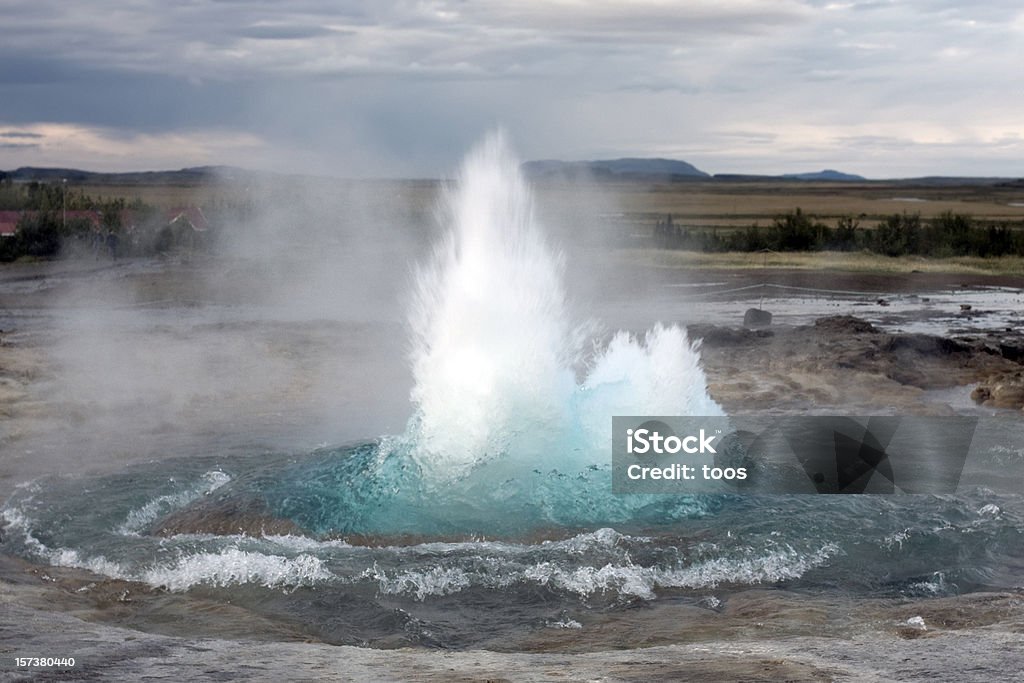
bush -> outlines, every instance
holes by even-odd
[[[6,242],[14,242],[11,249],[16,253],[14,257],[25,255],[40,257],[51,257],[57,255],[61,247],[60,221],[53,212],[43,212],[32,215],[27,215],[18,222],[18,230],[15,236],[4,240]]]
[[[655,231],[655,244],[662,247],[710,252],[725,251],[753,252],[767,249],[775,251],[808,251],[815,250],[848,251],[862,249],[889,256],[917,255],[938,257],[1024,255],[1024,225],[1014,228],[1006,224],[979,225],[970,216],[946,212],[926,222],[917,214],[900,213],[884,217],[875,228],[863,229],[855,217],[839,217],[836,228],[832,229],[798,209],[776,217],[771,226],[762,230],[756,223],[745,230],[731,230],[721,234],[716,228],[709,231],[692,231],[673,222],[671,216],[657,224]]]

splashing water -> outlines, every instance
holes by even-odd
[[[455,183],[444,195],[443,214],[449,227],[429,263],[418,271],[410,320],[413,336],[414,414],[404,434],[346,451],[345,459],[312,460],[264,493],[273,511],[312,531],[373,534],[516,533],[543,526],[585,526],[651,519],[675,519],[702,513],[705,504],[691,497],[624,496],[611,493],[611,418],[615,415],[723,415],[721,408],[709,397],[697,347],[680,327],[657,325],[640,338],[619,331],[604,348],[585,356],[586,329],[570,322],[563,283],[563,256],[549,247],[534,215],[532,195],[501,135],[492,135],[468,156]]]
[[[568,323],[562,281],[563,259],[548,249],[534,219],[531,196],[499,136],[492,136],[466,159],[457,186],[447,194],[445,208],[451,227],[436,249],[434,262],[419,272],[416,295],[410,318],[414,337],[412,360],[415,383],[412,396],[418,414],[413,429],[419,465],[436,477],[458,476],[481,459],[510,449],[521,450],[509,439],[552,430],[564,424],[575,383],[572,367],[578,356],[579,341]]]
[[[418,272],[416,294],[410,317],[413,334],[414,414],[405,437],[395,442],[415,463],[424,493],[443,488],[448,497],[461,488],[467,502],[482,494],[477,508],[514,500],[523,506],[547,504],[537,496],[573,496],[573,492],[530,481],[541,471],[573,476],[583,471],[598,472],[587,496],[610,496],[610,417],[619,414],[723,415],[722,409],[708,395],[698,350],[680,327],[657,325],[641,339],[622,331],[588,361],[583,356],[585,333],[570,322],[563,288],[563,256],[548,246],[533,211],[533,198],[501,134],[493,134],[466,158],[456,184],[445,194],[444,213],[450,226],[431,263]],[[625,498],[610,506],[620,509]]]

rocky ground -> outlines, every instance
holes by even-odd
[[[997,330],[946,337],[907,333],[887,333],[854,316],[831,316],[818,319],[813,325],[756,329],[692,326],[689,334],[703,340],[703,358],[710,382],[710,392],[731,413],[766,410],[809,413],[876,414],[880,409],[887,413],[916,414],[940,414],[955,410],[928,392],[953,389],[945,395],[973,400],[979,406],[1020,410],[1024,405],[1024,335],[1018,330]]]

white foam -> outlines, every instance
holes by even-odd
[[[335,578],[319,558],[306,554],[291,558],[275,555],[243,551],[236,548],[229,548],[217,553],[201,553],[184,557],[171,565],[158,565],[140,573],[140,578],[151,585],[174,591],[183,591],[200,584],[221,587],[246,584],[255,584],[270,588],[306,586]]]
[[[626,543],[648,543],[652,540],[647,537],[630,536],[622,534],[611,528],[602,528],[592,532],[579,534],[570,538],[562,540],[550,540],[542,541],[541,546],[561,549],[571,553],[579,554],[604,549],[611,549]]]
[[[910,529],[907,528],[903,530],[889,535],[882,539],[882,546],[889,550],[896,548],[902,550],[904,542],[910,538]]]
[[[928,581],[917,582],[911,585],[910,589],[920,594],[933,595],[937,595],[945,593],[948,585],[943,572],[935,572],[932,576],[932,580]]]
[[[129,512],[125,521],[116,529],[117,533],[124,535],[137,535],[160,516],[166,514],[172,510],[179,509],[227,484],[231,479],[229,475],[218,470],[213,470],[205,473],[197,484],[186,490],[171,494],[162,495],[148,502],[141,508]]]
[[[179,533],[161,538],[163,543],[172,542],[180,543],[185,542],[213,543],[220,544],[229,543],[236,547],[241,547],[247,545],[257,548],[267,544],[273,544],[278,549],[290,552],[316,552],[335,549],[360,549],[360,546],[353,546],[343,540],[338,539],[320,540],[306,536],[289,534],[283,535],[275,535],[253,536],[246,534]]]
[[[269,535],[261,537],[263,540],[277,545],[287,550],[303,552],[318,551],[325,549],[352,548],[350,544],[340,539],[320,540],[300,535],[286,534],[288,535]]]
[[[83,557],[76,550],[63,548],[48,551],[48,558],[51,564],[55,566],[83,569],[113,578],[127,580],[133,580],[135,577],[125,570],[121,564],[110,560],[101,555],[93,557]]]
[[[421,600],[431,596],[447,595],[473,587],[497,589],[525,583],[554,588],[586,597],[600,593],[613,593],[620,596],[654,600],[658,588],[713,588],[725,584],[750,585],[797,579],[813,568],[823,565],[840,550],[833,544],[828,544],[811,553],[802,553],[788,547],[740,558],[716,558],[682,568],[633,565],[626,557],[622,564],[607,563],[602,566],[567,566],[561,562],[549,561],[525,565],[514,562],[490,560],[485,570],[469,571],[453,567],[435,567],[425,571],[410,570],[390,573],[375,565],[361,574],[356,580],[373,580],[382,594],[410,594]]]
[[[760,555],[751,555],[742,559],[716,558],[682,569],[659,572],[656,580],[659,587],[714,588],[723,584],[739,584],[744,585],[769,583],[800,578],[809,570],[825,565],[829,559],[841,551],[837,545],[828,543],[812,553],[802,553],[788,546]]]
[[[20,510],[6,507],[0,514],[6,522],[8,530],[20,533],[29,552],[54,566],[82,569],[117,579],[143,582],[155,587],[162,587],[172,591],[183,591],[200,584],[221,587],[245,584],[256,584],[271,588],[306,586],[337,578],[324,565],[320,559],[308,554],[301,554],[293,558],[258,552],[244,551],[234,547],[215,552],[207,552],[188,555],[170,564],[160,564],[138,570],[130,570],[122,564],[100,555],[89,557],[72,548],[50,548],[36,538],[31,531],[32,523]],[[277,536],[269,539],[279,546],[297,548],[306,545],[300,539],[290,536]],[[213,537],[221,542],[225,537]],[[348,545],[337,541],[342,547]]]
[[[546,624],[549,628],[566,629],[571,629],[575,630],[583,628],[582,624],[578,621],[566,618],[556,621],[550,621]]]
[[[607,564],[601,567],[586,566],[570,569],[564,569],[553,563],[543,562],[528,568],[523,575],[526,580],[542,585],[547,585],[583,596],[587,596],[599,592],[603,593],[611,591],[620,595],[637,597],[650,600],[655,598],[655,574],[658,570],[653,568]]]
[[[19,510],[14,508],[6,508],[0,511],[0,516],[6,521],[8,532],[16,532],[20,534],[27,550],[36,557],[54,566],[83,569],[114,578],[129,580],[133,578],[119,563],[109,560],[105,556],[83,557],[77,550],[65,548],[50,548],[39,540],[32,532],[33,522]]]
[[[984,516],[998,516],[1001,514],[1001,510],[998,505],[992,504],[986,504],[977,511],[977,514]]]
[[[421,572],[413,571],[401,572],[392,576],[374,566],[359,577],[377,580],[379,592],[383,594],[414,594],[420,601],[429,596],[441,596],[462,591],[472,585],[473,581],[468,573],[460,569],[435,567]]]
[[[555,540],[544,540],[537,544],[524,544],[499,541],[475,540],[456,542],[432,542],[403,546],[387,546],[387,549],[402,554],[424,554],[428,555],[465,553],[495,555],[518,555],[541,549],[548,550],[560,550],[572,554],[576,554],[604,550],[611,550],[629,543],[650,543],[652,538],[622,534],[611,528],[602,528],[591,532],[581,533],[565,539]]]

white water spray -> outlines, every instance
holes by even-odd
[[[492,468],[502,461],[508,469],[544,463],[549,467],[608,463],[612,415],[722,415],[722,410],[708,395],[697,348],[680,327],[658,325],[641,340],[621,331],[594,360],[580,383],[573,368],[579,363],[582,335],[569,321],[565,300],[562,255],[549,247],[534,214],[532,196],[501,134],[492,134],[466,158],[455,185],[446,192],[444,209],[449,228],[432,261],[419,275],[412,313],[414,389],[411,396],[417,410],[411,429],[417,462],[431,477],[452,480],[487,462]]]

